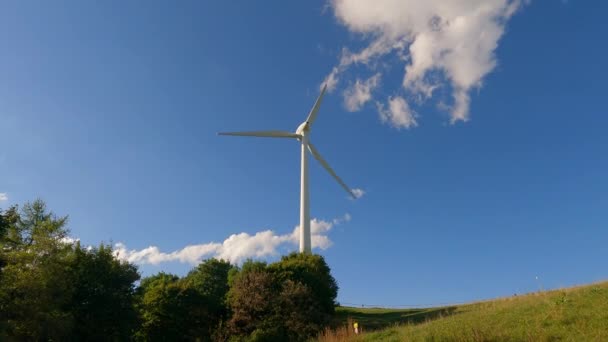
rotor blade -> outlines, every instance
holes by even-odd
[[[238,136],[247,136],[260,137],[283,138],[299,138],[301,135],[293,133],[282,131],[253,131],[249,132],[221,132],[217,135]]]
[[[322,89],[320,94],[315,103],[308,116],[306,120],[306,122],[308,122],[309,127],[312,126],[312,125],[315,120],[320,106],[325,92],[327,87],[327,84],[325,84]]]
[[[341,179],[323,158],[319,153],[317,149],[310,143],[308,143],[308,146],[309,150],[316,160],[320,162],[323,167],[333,176],[336,180],[352,197],[356,199],[357,198],[353,192]]]

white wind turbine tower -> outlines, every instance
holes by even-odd
[[[264,131],[242,132],[227,132],[217,133],[220,135],[243,136],[279,138],[290,138],[297,139],[301,144],[301,183],[300,206],[300,253],[311,253],[311,236],[309,206],[308,171],[308,160],[307,149],[313,156],[334,178],[353,198],[356,198],[355,194],[340,178],[323,158],[311,142],[309,136],[316,117],[327,86],[325,84],[322,90],[307,118],[296,130],[294,133],[283,131]]]

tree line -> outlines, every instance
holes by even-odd
[[[59,217],[49,211],[43,201],[37,200],[20,207],[16,205],[0,211],[0,340],[9,341],[304,341],[317,336],[331,321],[334,314],[338,287],[325,260],[319,255],[293,253],[272,264],[249,260],[238,266],[223,260],[209,259],[202,262],[182,277],[162,272],[142,279],[136,265],[118,259],[111,246],[103,243],[96,247],[87,247],[68,239],[67,217]]]

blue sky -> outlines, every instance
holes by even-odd
[[[259,253],[261,259],[271,260],[298,248],[291,237],[299,217],[299,147],[296,141],[218,137],[218,131],[269,129],[294,130],[304,119],[318,94],[319,86],[335,69],[337,82],[324,100],[311,140],[347,184],[366,193],[354,202],[315,161],[311,163],[311,215],[324,248],[315,250],[326,257],[339,284],[341,302],[385,305],[454,303],[590,282],[605,279],[608,236],[608,141],[605,103],[607,75],[604,14],[608,8],[603,2],[532,1],[521,5],[501,0],[488,1],[490,14],[456,0],[453,8],[432,7],[439,1],[384,2],[384,6],[368,8],[354,1],[289,2],[270,1],[263,8],[253,2],[81,2],[7,2],[0,12],[0,208],[42,197],[58,215],[69,214],[71,235],[87,244],[120,243],[131,256],[148,251],[137,260],[145,276],[161,270],[182,274],[192,267],[187,257]],[[467,31],[455,31],[464,12]],[[438,38],[426,50],[423,37]],[[469,98],[468,106],[459,106],[457,99]],[[183,258],[169,256],[176,250]]]

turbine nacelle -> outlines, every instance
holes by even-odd
[[[310,126],[308,121],[306,121],[299,125],[295,132],[297,134],[302,136],[307,135],[310,131]]]

